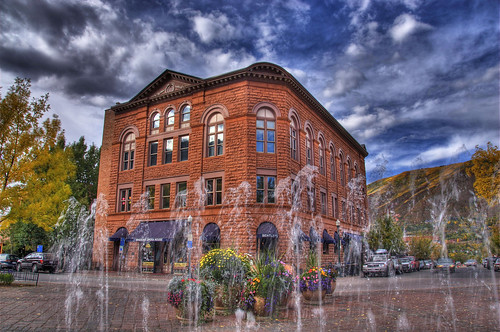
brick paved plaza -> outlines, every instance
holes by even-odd
[[[455,285],[446,279],[423,278],[420,286],[407,291],[400,287],[396,278],[363,279],[352,277],[338,279],[336,293],[321,306],[302,303],[300,310],[290,309],[281,311],[278,317],[273,319],[265,318],[238,320],[234,314],[227,316],[215,316],[214,320],[199,327],[181,325],[175,316],[175,312],[165,301],[165,288],[168,276],[145,276],[125,277],[106,275],[100,279],[75,278],[71,284],[53,281],[41,281],[38,286],[24,285],[1,286],[0,331],[238,331],[396,331],[498,331],[500,321],[498,295],[500,288],[493,277],[485,282],[476,278],[465,278]],[[354,284],[372,283],[371,289],[356,290]],[[439,285],[426,289],[425,283],[433,280]]]

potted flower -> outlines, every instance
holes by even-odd
[[[219,313],[226,311],[235,309],[238,304],[239,297],[243,288],[244,282],[247,279],[250,268],[250,259],[245,255],[241,255],[232,249],[213,249],[203,256],[200,262],[200,277],[213,282],[216,284],[216,308]]]
[[[314,267],[301,274],[299,281],[299,288],[303,295],[305,300],[312,301],[318,301],[324,299],[327,292],[331,291],[332,284],[331,283],[332,277],[328,274],[326,270],[320,267]]]
[[[211,320],[213,316],[214,303],[215,287],[211,281],[206,281],[176,276],[169,282],[167,289],[167,302],[177,309],[177,318],[183,322],[198,323],[196,324]]]
[[[289,295],[292,291],[294,287],[294,280],[293,276],[282,261],[277,260],[271,257],[265,257],[256,261],[253,266],[252,270],[254,277],[252,280],[255,290],[254,299],[255,297],[254,309],[255,313],[260,316],[269,316],[276,312],[277,307],[286,303]]]

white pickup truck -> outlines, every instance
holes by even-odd
[[[370,276],[374,275],[391,276],[395,275],[394,263],[387,251],[383,249],[378,249],[375,253],[363,266],[362,271],[362,276]]]

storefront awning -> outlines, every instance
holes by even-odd
[[[211,243],[220,241],[220,229],[217,224],[213,223],[209,223],[204,227],[201,238],[203,242],[211,242]]]
[[[276,228],[275,225],[269,222],[264,222],[259,225],[259,226],[257,230],[257,239],[266,238],[279,238],[278,233]]]
[[[310,229],[310,241],[314,243],[318,243],[323,241],[317,232],[314,227],[311,226]]]
[[[177,230],[180,229],[180,224],[171,220],[166,222],[144,222],[139,224],[135,230],[131,232],[127,238],[127,241],[140,242],[167,242],[173,239]]]
[[[295,229],[293,235],[299,242],[307,241],[311,241],[311,240],[301,229],[299,224],[295,224]]]
[[[110,238],[109,236],[109,241],[120,241],[121,238],[127,238],[128,232],[126,228],[122,227],[123,228],[119,228]]]
[[[328,233],[326,229],[324,229],[323,234],[323,242],[326,244],[335,244],[336,242],[334,238]]]

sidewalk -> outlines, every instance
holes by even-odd
[[[355,293],[341,292],[328,299],[322,306],[302,304],[299,310],[289,309],[281,312],[276,319],[260,318],[237,321],[235,314],[227,316],[215,316],[214,321],[198,327],[181,325],[175,317],[175,311],[165,302],[165,275],[132,275],[128,276],[107,274],[107,284],[86,285],[90,280],[78,281],[80,285],[43,282],[36,286],[0,286],[0,331],[288,331],[410,331],[436,331],[499,331],[499,303],[494,291],[489,287],[445,287],[438,289],[404,291],[400,289],[389,289]],[[348,283],[350,278],[339,278],[338,283]]]

